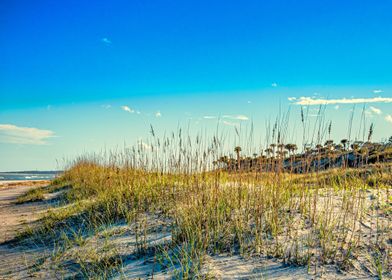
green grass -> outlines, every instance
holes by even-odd
[[[126,223],[131,227],[136,238],[136,247],[139,252],[147,252],[171,268],[177,278],[201,277],[205,256],[219,254],[239,254],[245,256],[259,255],[278,258],[286,263],[317,268],[323,265],[335,265],[340,269],[350,271],[353,262],[364,255],[369,257],[369,264],[375,268],[374,276],[381,278],[387,270],[391,248],[388,235],[391,229],[390,203],[391,191],[391,166],[386,164],[357,169],[335,169],[306,174],[295,174],[288,172],[257,173],[253,172],[226,172],[222,170],[206,171],[209,154],[197,155],[184,152],[180,162],[169,156],[159,155],[152,162],[161,162],[155,166],[148,164],[142,155],[116,154],[108,158],[95,156],[82,158],[74,162],[51,189],[64,190],[63,200],[65,205],[50,210],[38,225],[20,237],[38,240],[48,240],[66,249],[58,251],[65,255],[70,248],[85,246],[87,237],[95,236],[111,225],[118,223]],[[90,260],[81,256],[75,259],[79,266],[79,273],[87,278],[102,275],[109,277],[122,272],[123,258],[118,254],[106,255],[98,251],[92,251]],[[172,232],[171,243],[159,250],[145,250],[148,225],[143,217],[153,214],[165,218]],[[36,189],[25,196],[24,201],[30,201],[35,197],[43,196],[43,189]],[[363,227],[371,214],[377,225],[370,230]],[[174,154],[172,150],[167,150],[168,155]]]
[[[16,203],[19,204],[30,202],[43,201],[45,198],[44,193],[45,195],[43,188],[36,188],[30,190],[18,198]]]

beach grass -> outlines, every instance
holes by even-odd
[[[18,240],[32,240],[35,244],[44,243],[57,253],[50,257],[58,269],[64,269],[64,263],[70,263],[73,276],[92,278],[99,276],[106,278],[125,275],[127,264],[141,256],[149,261],[148,274],[165,273],[180,279],[203,278],[214,277],[205,268],[209,258],[223,254],[231,256],[237,255],[247,258],[265,257],[273,258],[291,266],[305,267],[310,275],[321,275],[326,267],[333,267],[337,273],[352,273],[357,276],[390,277],[392,269],[392,164],[387,161],[368,164],[366,158],[370,154],[362,153],[359,166],[351,167],[345,166],[315,169],[300,173],[291,168],[284,168],[284,159],[293,164],[295,156],[292,151],[288,156],[271,155],[263,162],[268,168],[243,168],[240,163],[240,148],[235,148],[238,159],[233,168],[216,164],[225,153],[224,140],[214,136],[208,141],[198,136],[193,139],[178,132],[159,140],[151,127],[153,139],[148,143],[119,151],[84,155],[69,163],[61,176],[55,179],[50,187],[31,190],[20,199],[19,203],[42,199],[45,193],[63,191],[60,205],[49,210],[36,225],[20,235]],[[126,239],[126,246],[117,243]],[[317,153],[314,158],[321,160]]]
[[[100,232],[103,228],[120,223],[135,225],[136,246],[140,252],[149,247],[146,236],[147,223],[143,223],[143,215],[156,215],[166,217],[171,231],[171,241],[165,246],[161,245],[150,252],[165,258],[166,265],[172,269],[179,278],[189,278],[202,275],[204,256],[226,253],[247,256],[259,255],[277,258],[288,264],[308,267],[309,272],[325,265],[334,265],[341,270],[350,270],[358,259],[366,259],[374,274],[380,278],[390,269],[391,231],[391,190],[390,183],[391,165],[368,166],[361,169],[331,170],[308,174],[267,173],[262,175],[246,172],[229,173],[223,170],[194,173],[161,173],[130,167],[122,167],[97,163],[97,159],[89,160],[85,159],[72,165],[56,183],[69,186],[64,199],[68,202],[64,207],[52,209],[42,220],[41,224],[27,235],[36,239],[49,239],[58,244],[83,244],[83,240]],[[86,277],[87,271],[98,274],[118,272],[127,255],[117,254],[103,257],[96,253],[96,257],[87,261],[79,257],[80,269]],[[19,202],[36,200],[42,198],[42,188],[28,194]]]

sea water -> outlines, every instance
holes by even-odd
[[[0,181],[17,180],[49,180],[53,179],[61,173],[62,172],[56,171],[23,171],[21,172],[0,172]]]

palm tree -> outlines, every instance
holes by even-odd
[[[288,152],[290,158],[291,166],[291,170],[293,167],[294,153],[298,148],[296,144],[286,144],[285,147]]]
[[[321,154],[322,156],[321,152],[323,148],[324,147],[320,144],[318,144],[315,146],[317,150],[317,156],[318,162],[317,167],[319,170],[321,163]]]
[[[273,151],[273,149],[272,148],[269,148],[265,149],[265,151],[267,155],[267,157],[270,157],[272,155]]]
[[[270,148],[272,149],[272,154],[274,157],[275,152],[276,144],[270,144]]]
[[[360,147],[358,143],[356,142],[354,142],[351,146],[352,151],[353,149],[354,161],[354,167],[357,163],[357,155]]]
[[[287,144],[283,146],[285,147],[284,148],[287,150],[288,150],[289,154],[290,154],[292,148],[292,144]]]
[[[366,155],[366,163],[367,165],[368,154],[369,150],[368,147],[364,146],[366,147],[361,147],[360,151],[362,158],[362,166],[364,163],[364,159]]]
[[[343,151],[341,152],[342,158],[342,164],[344,168],[346,164],[346,157],[345,155],[347,150],[348,140],[349,139],[342,139],[340,142],[343,147]]]
[[[242,150],[240,146],[236,146],[234,150],[237,156],[237,165],[239,171],[240,169],[240,153]]]
[[[379,143],[374,143],[372,144],[373,152],[373,153],[376,157],[376,162],[378,163],[380,159],[380,157],[383,147],[383,145]]]
[[[264,171],[263,170],[263,163],[265,162],[266,158],[266,156],[262,154],[258,157],[258,161],[260,166],[259,169],[260,167],[260,172]]]
[[[334,142],[332,141],[334,140],[328,140],[326,141],[324,146],[326,146],[329,150],[331,148]]]
[[[298,151],[298,146],[295,144],[292,145],[293,158],[295,159],[296,153],[297,149]]]
[[[343,139],[340,141],[343,146],[343,147],[345,151],[348,143],[348,140],[347,139]]]

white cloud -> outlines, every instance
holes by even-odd
[[[161,112],[159,111],[158,110],[155,114],[155,118],[156,117],[158,118],[162,116]]]
[[[337,104],[334,108],[335,110],[339,110],[340,106],[338,105]]]
[[[238,120],[245,121],[249,119],[247,116],[243,115],[225,115],[221,117],[224,118],[235,120]]]
[[[378,108],[371,106],[370,105],[369,110],[373,113],[378,115],[382,114],[382,111]]]
[[[222,118],[224,119],[228,119],[235,120],[246,121],[250,119],[247,116],[243,115],[223,115]],[[218,117],[216,116],[211,115],[207,115],[202,117],[205,119],[215,119]]]
[[[318,99],[310,97],[300,97],[295,103],[295,104],[300,105],[321,105],[342,104],[348,104],[369,103],[392,103],[392,98],[386,97],[363,98],[352,98],[330,99]]]
[[[111,40],[105,37],[101,39],[102,42],[107,45],[111,45],[112,44]]]
[[[392,115],[387,115],[386,117],[385,115],[385,120],[388,122],[392,123]]]
[[[239,124],[235,123],[226,121],[222,121],[223,124],[229,126],[236,126]]]
[[[384,91],[380,89],[376,89],[372,91],[374,92],[372,93],[378,94],[383,92]]]
[[[149,144],[141,140],[139,140],[138,143],[139,147],[140,147],[144,150],[151,150],[152,148],[153,147]]]
[[[125,106],[121,106],[121,109],[125,111],[130,113],[134,113],[135,111],[128,106],[124,105]]]
[[[288,97],[289,102],[290,101],[292,101],[296,100],[296,97]]]
[[[273,87],[277,87],[279,85],[275,82],[270,85]]]
[[[36,128],[28,127],[20,127],[10,124],[0,124],[0,142],[7,143],[20,144],[24,144],[41,145],[46,144],[46,140],[49,138],[54,137],[54,132],[50,130],[44,130]]]

